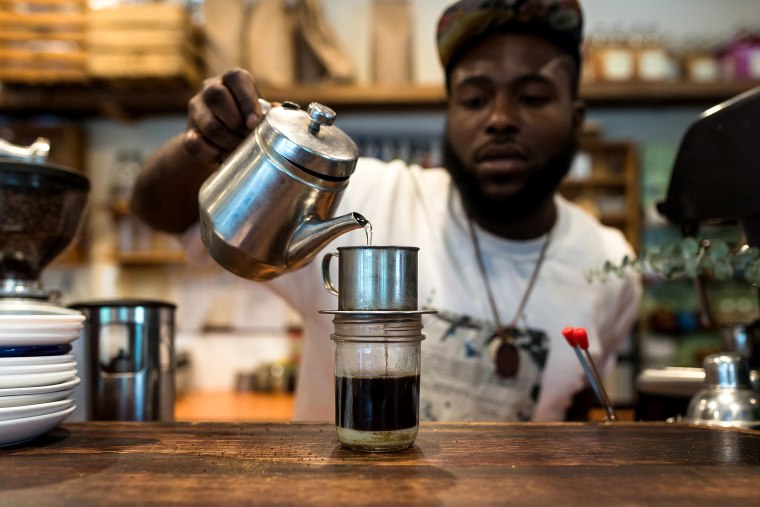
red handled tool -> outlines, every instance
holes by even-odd
[[[618,419],[615,413],[614,409],[604,388],[600,377],[596,368],[592,357],[588,351],[589,345],[587,331],[583,328],[574,328],[567,326],[562,331],[563,335],[575,352],[588,378],[590,384],[605,411],[607,420],[614,421]]]

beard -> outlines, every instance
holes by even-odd
[[[466,209],[476,221],[517,221],[536,212],[549,196],[553,195],[562,180],[569,171],[577,149],[577,140],[571,136],[561,153],[550,159],[542,166],[532,171],[522,189],[517,193],[509,197],[495,198],[485,194],[477,178],[468,170],[454,151],[448,139],[444,139],[442,156],[444,165],[460,192]]]

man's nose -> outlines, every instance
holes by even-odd
[[[492,107],[487,120],[487,131],[490,133],[496,133],[513,132],[518,130],[522,124],[519,110],[514,103],[505,97],[498,97],[493,102]]]

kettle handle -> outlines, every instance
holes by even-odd
[[[259,97],[258,102],[262,108],[263,113],[266,115],[272,107],[272,103],[264,99],[260,98]]]
[[[322,262],[322,276],[325,289],[336,296],[340,295],[338,291],[334,286],[331,280],[330,275],[330,266],[332,257],[337,257],[340,255],[336,252],[331,252],[324,255]]]

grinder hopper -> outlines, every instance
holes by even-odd
[[[82,173],[47,162],[49,144],[46,139],[40,138],[30,147],[16,146],[0,139],[0,297],[48,299],[51,294],[44,290],[39,279],[41,271],[70,246],[80,230],[90,187],[89,180]]]

